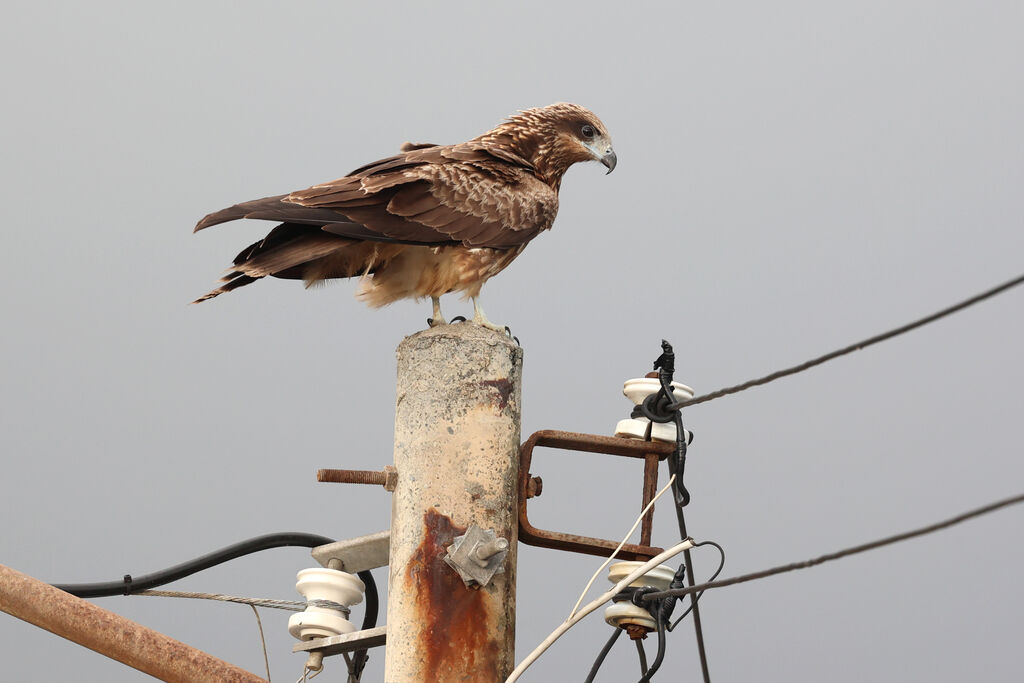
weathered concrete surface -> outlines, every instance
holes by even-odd
[[[473,324],[465,323],[432,328],[408,337],[399,346],[394,460],[399,479],[393,496],[385,680],[391,683],[466,681],[502,681],[514,667],[515,591],[518,454],[520,439],[522,349],[506,337]],[[478,589],[467,588],[443,558],[449,545],[473,523],[510,541],[503,574],[497,574],[489,585]]]

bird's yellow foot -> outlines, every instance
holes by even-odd
[[[448,324],[442,315],[439,297],[431,297],[433,310],[433,316],[427,319],[428,326],[432,328]]]
[[[513,340],[514,338],[518,344],[518,339],[513,336],[509,327],[503,325],[499,325],[492,322],[487,318],[478,300],[473,297],[474,311],[474,316],[472,322],[483,327],[505,334]]]

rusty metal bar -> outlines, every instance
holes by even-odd
[[[582,452],[588,452],[644,459],[649,454],[658,454],[659,460],[663,460],[674,452],[674,444],[591,434],[554,430],[541,430],[531,435],[526,443],[532,446],[542,446]]]
[[[266,683],[265,679],[169,637],[8,567],[0,565],[0,610],[159,679],[174,683],[192,683],[196,681],[223,681],[231,683]]]
[[[643,488],[643,496],[640,510],[644,510],[657,494],[658,486],[658,476],[659,460],[656,454],[648,454],[645,458],[645,464]],[[650,546],[653,530],[653,506],[643,517],[641,528],[640,545]]]
[[[674,444],[553,430],[541,430],[533,434],[523,443],[520,454],[519,497],[519,541],[536,546],[607,557],[618,547],[618,541],[539,529],[532,525],[528,517],[527,503],[533,451],[536,446],[645,459],[644,505],[650,502],[657,490],[657,464],[674,452]],[[625,544],[616,556],[624,560],[646,561],[661,553],[664,549],[649,545],[653,521],[653,508],[644,518],[641,544]]]
[[[503,682],[514,667],[516,552],[517,545],[516,502],[519,456],[522,350],[507,338],[474,324],[438,326],[407,338],[399,345],[394,457],[398,475],[392,503],[385,683]],[[456,536],[464,535],[474,524],[478,532],[490,531],[509,544],[499,573],[493,574],[482,587],[469,587],[445,560]]]

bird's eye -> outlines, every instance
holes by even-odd
[[[590,124],[584,124],[581,129],[581,134],[586,138],[593,138],[595,134],[595,130]]]

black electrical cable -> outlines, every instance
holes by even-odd
[[[642,639],[637,639],[634,641],[637,650],[640,663],[641,673],[643,675],[647,674],[648,670],[649,669],[645,651],[642,643]]]
[[[121,581],[75,584],[52,584],[57,588],[81,598],[105,597],[119,595],[128,595],[161,586],[240,557],[257,552],[278,547],[301,547],[312,548],[335,542],[332,538],[315,534],[299,532],[282,532],[251,538],[180,564],[136,578],[126,574]],[[361,630],[373,628],[377,623],[379,608],[379,597],[375,581],[370,571],[361,571],[356,574],[366,587],[364,617]],[[367,649],[355,651],[353,658],[352,674],[358,680],[368,658]]]
[[[668,341],[661,340],[662,353],[654,363],[661,388],[655,398],[644,401],[644,412],[652,421],[676,423],[676,449],[668,459],[669,471],[675,478],[673,490],[674,506],[681,539],[688,539],[683,508],[690,503],[690,495],[683,482],[687,450],[686,433],[682,419],[680,406],[672,403],[673,395],[671,384],[674,376],[674,349]],[[698,602],[695,595],[691,595],[690,600],[697,648],[704,683],[711,683]],[[695,574],[690,549],[683,551],[687,583],[691,586],[695,584]],[[657,618],[660,631],[659,638],[659,659],[665,656],[661,644],[666,624],[662,623],[660,607]]]
[[[245,540],[169,568],[138,577],[126,574],[121,581],[75,584],[52,584],[57,588],[81,598],[89,598],[131,594],[164,585],[212,567],[249,554],[277,547],[304,547],[311,548],[334,542],[334,539],[319,535],[299,532],[283,532],[260,536]]]
[[[667,618],[662,613],[662,606],[667,602],[674,605],[674,600],[670,601],[663,601],[657,603],[657,608],[656,620],[657,626],[658,648],[656,657],[638,683],[649,683],[660,667],[664,659],[666,648],[666,623]]]
[[[360,571],[357,575],[364,583],[366,588],[364,617],[361,630],[367,630],[375,627],[377,622],[379,610],[379,597],[375,582],[370,571]],[[368,661],[368,648],[354,651],[350,673],[350,681],[358,682]]]
[[[623,632],[623,629],[615,628],[614,632],[602,648],[597,657],[584,683],[593,683],[598,672],[608,654],[617,640]]]
[[[724,568],[725,560],[725,551],[719,544],[712,541],[703,541],[694,545],[695,548],[703,546],[710,545],[718,549],[720,556],[720,563],[716,570],[708,580],[708,582],[713,582],[719,575]],[[694,607],[691,605],[672,623],[666,628],[670,633],[691,611]],[[693,602],[698,602],[705,591],[696,592]]]

